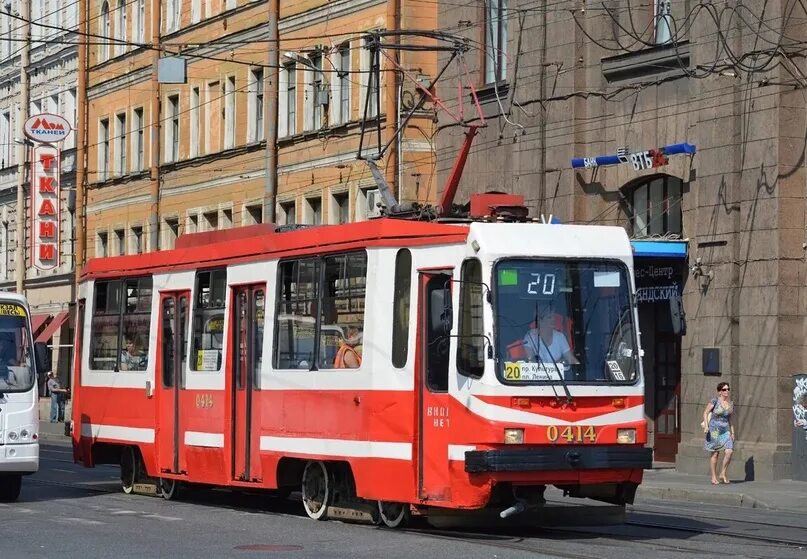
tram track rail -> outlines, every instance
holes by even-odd
[[[451,541],[461,540],[466,543],[493,548],[547,555],[561,559],[591,559],[591,553],[583,554],[556,548],[551,543],[560,543],[578,537],[638,545],[644,547],[690,553],[701,553],[714,542],[694,542],[701,545],[688,545],[692,540],[686,540],[672,534],[688,534],[718,538],[729,538],[752,542],[764,548],[768,553],[756,555],[750,550],[746,557],[764,559],[775,555],[775,550],[789,551],[807,548],[807,528],[804,539],[785,538],[751,534],[741,529],[712,529],[684,525],[680,523],[631,518],[630,515],[665,516],[661,513],[633,509],[624,523],[612,526],[546,527],[527,528],[521,534],[513,530],[489,531],[477,531],[460,528],[450,529],[411,527],[400,530],[410,535]],[[68,488],[98,494],[112,494],[127,498],[118,488],[109,487],[113,482],[103,481],[107,486],[93,486],[85,482],[30,478],[29,482],[36,485]],[[682,514],[676,518],[683,522],[695,520],[721,521],[759,528],[781,527],[798,529],[800,527],[783,525],[761,521],[730,519],[720,519],[700,515]],[[613,533],[628,528],[652,530],[661,532],[655,535],[641,534]],[[231,509],[255,511],[255,504],[231,503],[224,506]],[[258,507],[268,514],[289,514]],[[675,545],[662,541],[666,539],[676,539]]]

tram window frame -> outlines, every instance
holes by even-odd
[[[153,291],[153,282],[150,276],[143,277],[96,281],[94,287],[89,356],[91,370],[119,372],[134,372],[145,371],[149,353]],[[122,368],[122,357],[126,341],[133,341],[140,357],[133,366],[131,358],[127,358],[127,366]],[[111,363],[111,366],[99,366],[100,361]],[[112,341],[113,345],[103,348],[102,344]],[[105,334],[99,332],[102,325],[107,328]],[[103,349],[104,355],[99,355],[99,349]]]
[[[395,272],[393,294],[392,341],[391,361],[394,367],[400,369],[406,366],[408,359],[409,335],[409,320],[411,308],[412,262],[412,257],[410,249],[402,248],[396,253]]]
[[[481,378],[484,372],[485,363],[484,306],[484,286],[482,278],[482,266],[480,261],[474,258],[464,260],[461,270],[461,280],[458,319],[458,334],[456,359],[458,372],[463,375],[474,378]],[[472,353],[477,354],[475,362]],[[479,311],[476,315],[473,310]]]
[[[367,278],[367,252],[363,250],[284,260],[278,264],[272,357],[273,369],[314,371],[320,369],[331,370],[337,368],[322,359],[333,360],[340,344],[344,342],[347,326],[357,326],[364,331]],[[336,317],[354,314],[354,321],[343,325]],[[304,337],[297,335],[301,330],[308,331]],[[355,319],[360,314],[360,322]]]
[[[227,268],[217,268],[213,269],[198,271],[195,278],[190,341],[190,356],[188,360],[188,365],[191,371],[203,373],[218,373],[222,371],[225,342],[224,331],[226,319],[227,287]],[[211,368],[206,353],[198,354],[202,351],[217,351],[215,369]],[[211,325],[215,325],[216,320],[220,321],[220,332],[210,331]],[[220,334],[217,339],[214,334]]]

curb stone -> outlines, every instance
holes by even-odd
[[[636,500],[652,499],[668,501],[680,501],[710,504],[716,504],[746,508],[753,508],[771,510],[775,508],[752,497],[741,493],[724,493],[702,490],[695,490],[684,488],[668,488],[640,486],[637,491]]]

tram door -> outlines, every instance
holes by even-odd
[[[187,468],[182,446],[182,393],[185,389],[185,377],[187,353],[187,337],[190,291],[162,292],[160,300],[161,309],[160,348],[160,363],[158,367],[160,378],[158,382],[158,461],[159,471],[163,473],[186,474]]]
[[[258,379],[261,371],[265,307],[265,284],[234,287],[233,325],[230,330],[233,334],[231,378],[229,384],[231,394],[232,416],[231,427],[232,471],[234,480],[256,482],[261,480],[259,452],[260,416],[257,400],[254,396],[259,386]]]
[[[449,374],[450,321],[453,313],[451,298],[451,270],[431,270],[419,274],[419,290],[416,374],[418,378],[419,423],[418,466],[419,498],[426,500],[447,500],[451,498],[448,462],[448,448],[451,419],[449,412],[448,382]]]

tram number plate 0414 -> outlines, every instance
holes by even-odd
[[[592,443],[596,442],[597,434],[594,426],[571,425],[563,426],[549,425],[546,432],[548,441],[553,443],[557,442],[574,443]]]

